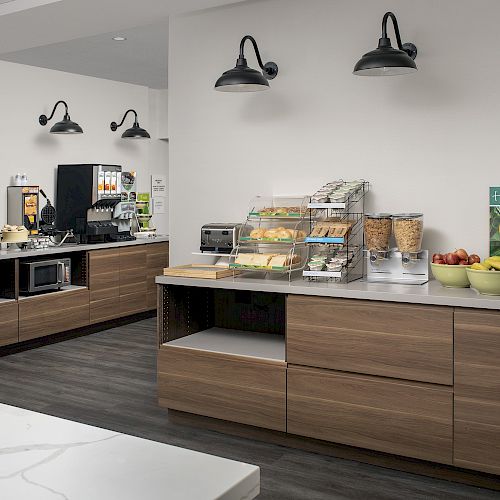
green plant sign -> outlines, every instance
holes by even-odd
[[[500,255],[500,187],[490,187],[490,256]]]

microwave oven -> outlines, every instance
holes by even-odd
[[[24,262],[20,262],[19,276],[20,280],[19,287],[20,293],[24,295],[28,295],[49,290],[56,290],[71,284],[71,260],[68,258],[60,258],[62,259],[41,260]]]

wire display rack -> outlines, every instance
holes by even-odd
[[[365,197],[371,187],[368,182],[363,181],[359,189],[350,194],[344,202],[328,202],[316,203],[311,201],[308,205],[310,216],[311,234],[304,240],[308,247],[310,259],[303,272],[303,278],[312,281],[330,281],[348,283],[362,278],[365,274],[364,243],[364,205]],[[349,225],[347,233],[340,236],[331,235],[317,236],[314,230],[316,226],[329,223],[333,224],[337,222]]]

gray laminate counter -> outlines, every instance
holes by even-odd
[[[299,278],[289,282],[287,278],[259,278],[244,275],[238,277],[213,280],[164,276],[156,277],[156,283],[163,285],[174,285],[269,292],[327,297],[370,300],[407,303],[500,310],[500,296],[488,296],[478,294],[475,290],[468,288],[444,288],[437,281],[433,280],[424,285],[410,285],[370,283],[361,280],[346,284],[311,282]]]
[[[7,250],[0,250],[0,260],[34,257],[55,255],[63,253],[115,248],[141,245],[155,243],[168,242],[170,237],[161,235],[154,238],[140,239],[131,241],[104,243],[86,244],[65,244],[60,247],[55,246],[45,249],[27,250],[15,249],[11,248]]]

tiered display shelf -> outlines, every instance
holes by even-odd
[[[364,274],[364,263],[363,254],[364,238],[363,225],[365,196],[369,189],[369,183],[363,181],[360,187],[346,197],[345,201],[339,202],[318,202],[311,201],[308,205],[311,215],[311,234],[306,237],[305,242],[309,249],[310,258],[303,272],[304,279],[313,280],[331,280],[339,282],[350,282],[362,278]],[[340,233],[344,225],[346,233],[338,236],[332,235],[330,230],[325,236],[317,228],[321,226],[328,227],[339,226]],[[315,262],[321,263],[324,259],[325,265],[315,264]],[[330,261],[337,258],[336,263]]]
[[[303,270],[307,259],[308,249],[305,243],[305,239],[310,230],[310,225],[308,205],[309,197],[305,196],[295,197],[268,197],[258,196],[251,201],[247,218],[240,231],[237,245],[230,256],[230,268],[236,270],[253,271],[269,273],[290,273]]]

